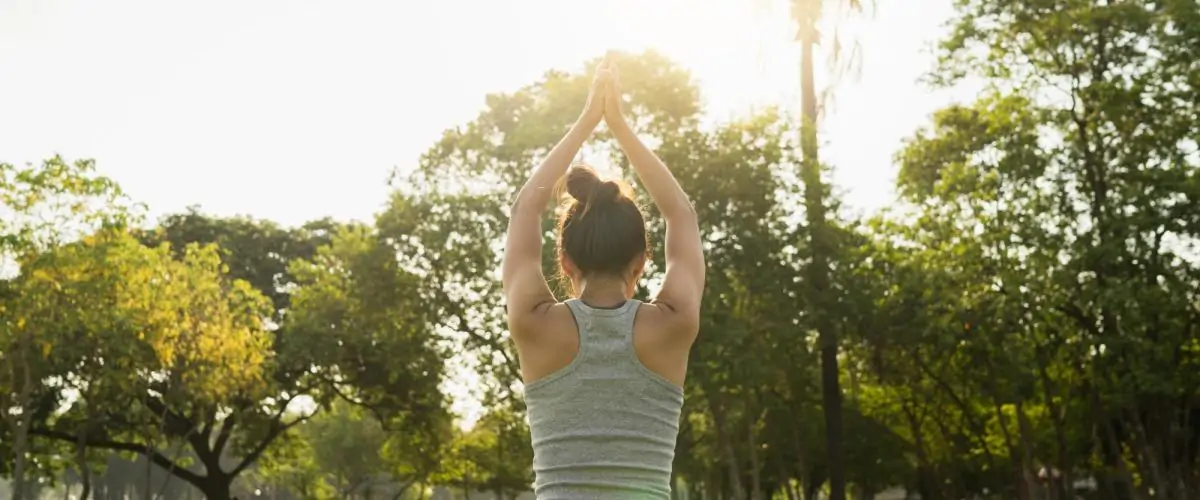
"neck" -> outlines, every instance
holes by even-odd
[[[579,299],[589,305],[603,307],[614,306],[622,304],[630,298],[627,293],[628,287],[623,280],[594,278],[590,280],[582,280],[578,283]]]

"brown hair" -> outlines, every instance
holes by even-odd
[[[625,183],[613,180],[601,181],[592,168],[580,165],[571,168],[565,178],[565,188],[573,199],[559,217],[557,227],[557,243],[560,259],[560,269],[563,269],[562,256],[568,256],[583,276],[605,275],[625,277],[634,259],[647,257],[648,244],[643,213],[630,195],[631,191]]]

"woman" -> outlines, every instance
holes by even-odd
[[[606,60],[598,69],[583,114],[523,186],[512,208],[502,272],[510,329],[519,354],[534,451],[535,492],[539,499],[582,498],[669,498],[671,470],[678,429],[689,350],[697,335],[705,271],[698,226],[692,205],[666,166],[638,139],[621,113],[616,68]],[[643,216],[624,183],[600,180],[588,167],[567,168],[577,151],[603,118],[666,221],[666,275],[661,290],[649,304],[632,299],[647,258],[648,247]],[[541,271],[541,216],[564,173],[566,189],[573,199],[558,221],[558,260],[562,274],[570,280],[574,299],[557,303]]]

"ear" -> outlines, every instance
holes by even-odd
[[[563,274],[572,279],[578,279],[579,275],[579,269],[565,252],[559,251],[559,262]]]
[[[630,265],[627,276],[628,279],[626,293],[629,298],[636,296],[637,289],[645,268],[646,262],[644,255],[634,259],[634,260]]]
[[[639,279],[644,272],[647,261],[645,254],[643,254],[634,259],[633,268],[632,268],[634,279],[635,281]]]
[[[627,275],[630,279],[630,283],[635,283],[640,280],[641,277],[644,272],[647,261],[645,254],[642,254],[634,259],[631,263]]]

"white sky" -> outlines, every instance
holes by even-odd
[[[580,69],[582,61],[613,47],[627,49],[656,48],[695,72],[712,115],[723,118],[761,104],[798,102],[797,50],[791,39],[785,0],[539,0],[485,1],[279,0],[182,2],[139,0],[0,0],[0,162],[34,163],[57,152],[70,159],[89,157],[157,216],[194,204],[219,215],[247,214],[293,224],[318,217],[369,219],[385,202],[385,179],[392,166],[408,167],[447,128],[470,120],[481,110],[485,93],[517,89],[552,68]],[[873,208],[891,201],[892,155],[903,138],[946,101],[948,93],[930,93],[914,81],[933,61],[923,49],[938,36],[950,8],[948,0],[922,0],[923,7],[882,0],[874,18],[856,29],[865,53],[861,83],[843,83],[825,128],[823,156],[838,168],[837,181],[854,207]]]
[[[583,61],[613,48],[632,50],[654,47],[695,72],[711,115],[723,119],[760,105],[784,103],[794,112],[798,107],[798,50],[792,41],[786,0],[443,0],[439,1],[327,0],[207,0],[199,3],[152,0],[0,0],[0,162],[35,163],[58,152],[69,159],[95,158],[102,173],[116,179],[136,200],[147,203],[155,217],[196,204],[217,215],[246,214],[294,225],[317,217],[369,220],[385,202],[387,175],[393,167],[408,167],[446,128],[469,121],[481,110],[486,93],[518,89],[552,68],[579,70]],[[931,92],[915,82],[933,64],[928,45],[939,38],[950,9],[950,0],[881,1],[872,19],[851,25],[848,34],[861,40],[864,56],[861,80],[840,85],[836,105],[823,124],[823,159],[835,165],[837,186],[852,207],[870,210],[890,203],[895,170],[891,160],[902,139],[926,121],[930,112],[970,92]]]

